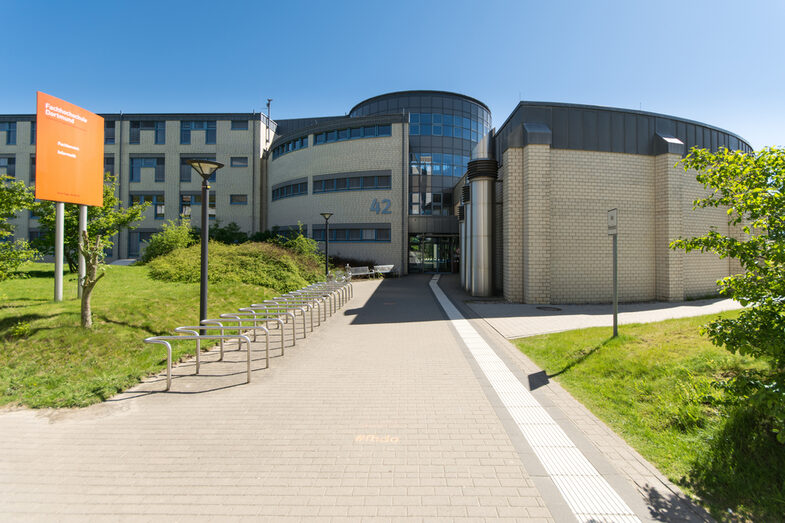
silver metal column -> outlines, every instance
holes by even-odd
[[[464,241],[466,250],[464,258],[465,258],[465,265],[464,288],[467,292],[471,292],[472,278],[472,265],[473,259],[472,252],[473,248],[472,237],[472,217],[473,205],[471,201],[471,185],[466,185],[464,194],[466,199],[464,203],[465,211],[465,239]]]
[[[472,211],[471,216],[471,237],[472,247],[471,270],[471,284],[470,291],[471,295],[484,297],[491,296],[493,292],[492,272],[492,236],[494,183],[497,176],[497,161],[489,159],[469,161],[467,177],[471,185]]]
[[[465,237],[466,231],[465,208],[462,203],[458,208],[459,232],[459,249],[460,253],[459,262],[460,283],[462,288],[465,288]]]

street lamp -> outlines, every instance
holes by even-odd
[[[333,213],[328,212],[324,212],[320,215],[325,219],[325,281],[327,281],[329,273],[328,264],[329,256],[328,252],[329,244],[329,220]]]
[[[207,297],[208,275],[208,241],[209,237],[208,226],[209,187],[208,180],[215,171],[224,166],[223,164],[209,160],[187,160],[187,163],[203,178],[201,196],[202,202],[201,231],[201,266],[200,289],[200,322],[207,318]]]

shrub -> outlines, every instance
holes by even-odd
[[[208,277],[211,282],[236,282],[263,286],[279,292],[287,292],[301,288],[320,279],[321,273],[318,263],[311,257],[268,243],[246,243],[238,245],[226,245],[216,242],[210,242],[209,253]],[[178,282],[198,282],[200,278],[200,261],[199,246],[195,245],[188,248],[179,249],[151,261],[148,265],[150,277],[158,280]]]
[[[169,253],[177,249],[185,248],[193,243],[191,236],[191,229],[188,217],[182,216],[179,223],[173,220],[170,220],[164,224],[161,232],[155,234],[150,238],[140,259],[141,264],[145,264],[156,258]]]

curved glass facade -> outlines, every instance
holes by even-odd
[[[452,207],[452,188],[465,171],[473,148],[491,128],[491,114],[487,106],[472,98],[454,93],[434,91],[409,91],[382,95],[362,102],[353,108],[349,115],[353,117],[380,114],[399,114],[404,112],[409,114],[409,177],[409,215],[450,215]]]

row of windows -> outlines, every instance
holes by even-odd
[[[289,141],[278,146],[273,149],[272,156],[274,160],[283,154],[308,147],[308,136]]]
[[[131,120],[129,124],[130,131],[129,144],[139,144],[141,140],[141,131],[154,131],[154,144],[165,144],[165,121],[137,121]],[[190,130],[203,129],[207,131],[205,139],[205,144],[215,144],[215,122],[195,121],[182,121],[181,126],[181,144],[190,144]],[[0,122],[0,131],[6,131],[6,145],[17,145],[17,122]],[[115,120],[104,120],[104,144],[115,144]],[[248,120],[231,120],[231,130],[248,130]],[[31,120],[30,141],[31,146],[36,143],[36,122]],[[186,124],[186,129],[183,129],[183,124]],[[187,135],[186,141],[182,141]]]
[[[391,176],[386,175],[384,176],[363,176],[345,177],[323,180],[313,180],[313,193],[335,192],[339,191],[356,190],[391,189]]]
[[[389,228],[329,228],[329,240],[332,242],[391,242],[391,232]],[[324,241],[325,237],[325,229],[314,229],[312,238],[317,241]]]
[[[297,196],[306,195],[308,191],[308,182],[299,182],[290,184],[273,189],[272,194],[272,199],[273,201],[285,198]]]
[[[410,175],[441,176],[448,176],[459,177],[463,175],[467,168],[470,157],[465,155],[461,155],[444,153],[434,153],[423,152],[419,153],[410,153]]]
[[[131,158],[131,171],[130,182],[141,182],[141,169],[146,167],[155,169],[155,182],[165,182],[165,163],[164,158],[158,157],[148,157],[144,158]],[[203,157],[181,157],[180,162],[180,182],[191,182],[193,169],[186,161],[193,159],[203,159],[214,160],[214,157],[207,158]],[[230,157],[230,167],[248,167],[248,161],[247,157]],[[210,176],[209,181],[214,182],[216,179],[216,171]]]
[[[409,135],[439,136],[460,138],[474,142],[478,142],[480,138],[487,134],[490,129],[480,122],[475,120],[457,116],[426,113],[411,113],[410,118]]]
[[[165,196],[162,194],[131,194],[131,204],[137,204],[145,202],[150,202],[153,209],[153,214],[155,219],[163,219],[165,215]],[[191,207],[201,205],[201,194],[194,194],[192,195],[180,195],[179,210],[180,215],[191,216]],[[231,205],[246,205],[248,201],[247,194],[231,194],[229,200]],[[209,194],[208,218],[215,218],[216,212],[216,195],[214,191]]]
[[[391,125],[368,126],[347,128],[328,131],[314,135],[314,145],[320,145],[326,143],[355,139],[376,137],[391,136]]]

